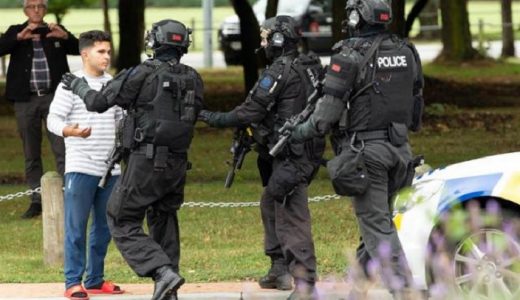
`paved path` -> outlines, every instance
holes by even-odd
[[[256,282],[221,282],[219,283],[188,283],[182,286],[179,292],[179,300],[209,299],[222,300],[286,300],[291,291],[281,291],[260,289]],[[0,284],[0,300],[7,300],[38,299],[53,300],[67,300],[63,295],[64,287],[63,283],[38,283],[34,284]],[[146,300],[150,299],[153,292],[153,283],[148,284],[120,284],[125,291],[123,295],[91,295],[91,300]],[[341,282],[318,282],[317,287],[320,299],[333,300],[345,299],[350,289],[348,284]],[[380,300],[392,300],[391,296],[386,290],[378,288],[370,291],[367,299]]]

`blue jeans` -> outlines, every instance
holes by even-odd
[[[106,212],[107,203],[113,187],[118,176],[111,177],[104,189],[97,187],[100,177],[88,175],[81,173],[66,173],[65,178],[64,207],[65,214],[64,261],[65,287],[67,289],[75,285],[81,284],[83,275],[87,271],[84,286],[88,288],[102,283],[104,275],[104,261],[111,237],[107,223]],[[87,243],[86,239],[88,219],[92,211],[92,217],[88,245],[88,258],[87,255]]]

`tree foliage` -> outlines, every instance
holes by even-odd
[[[242,46],[242,56],[244,77],[245,91],[251,90],[258,79],[258,69],[259,65],[255,51],[260,45],[260,35],[259,24],[250,4],[247,0],[230,0],[233,7],[240,21],[240,39]]]
[[[58,24],[61,24],[64,17],[68,12],[69,8],[74,7],[80,7],[89,6],[98,1],[96,0],[52,0],[48,2],[48,12],[54,15]]]

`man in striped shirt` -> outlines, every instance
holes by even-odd
[[[88,293],[101,293],[118,294],[123,292],[119,287],[104,279],[104,260],[109,242],[111,238],[106,217],[106,207],[113,186],[121,171],[118,165],[112,171],[113,176],[109,179],[104,189],[97,186],[107,166],[105,161],[114,145],[116,126],[116,122],[122,118],[122,108],[115,106],[100,114],[87,111],[84,102],[60,83],[51,104],[47,123],[49,130],[59,136],[65,137],[65,192],[64,196],[65,222],[65,256],[64,265],[66,297],[77,300],[88,300]],[[94,30],[80,34],[79,46],[84,68],[74,73],[77,77],[82,77],[93,90],[101,90],[102,86],[112,78],[106,71],[110,63],[110,35],[102,31]],[[87,252],[86,234],[89,215],[92,210],[92,221]],[[85,269],[87,274],[82,287],[82,280]]]

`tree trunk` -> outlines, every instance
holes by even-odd
[[[332,14],[333,20],[332,27],[333,41],[337,42],[346,38],[346,33],[343,27],[342,22],[347,18],[346,14],[345,5],[346,2],[343,0],[333,0],[332,5]]]
[[[440,39],[441,35],[440,27],[438,22],[439,6],[439,0],[429,0],[426,5],[422,11],[419,15],[419,20],[421,27],[420,31],[416,38],[428,40]]]
[[[393,0],[392,3],[392,21],[388,28],[389,28],[389,31],[401,37],[405,37],[405,0]]]
[[[111,22],[110,24],[109,11],[108,0],[101,0],[101,5],[103,12],[104,27],[103,27],[105,32],[108,32],[112,37]],[[111,61],[114,62],[115,60],[115,52],[113,40],[110,43],[110,45],[112,50],[111,55]]]
[[[440,2],[442,21],[442,37],[443,49],[440,54],[436,59],[438,61],[450,61],[457,62],[475,59],[480,57],[477,51],[471,46],[472,38],[470,32],[467,5],[467,0],[441,0]]]
[[[416,0],[412,8],[408,14],[405,21],[405,32],[404,30],[405,37],[409,37],[409,34],[412,28],[413,24],[417,18],[423,10],[428,2],[431,2],[427,0]]]
[[[502,50],[501,57],[514,57],[515,55],[514,36],[512,18],[512,0],[501,0],[502,29]]]
[[[138,64],[141,62],[141,55],[144,44],[144,18],[145,0],[119,0],[118,6],[120,41],[119,53],[117,63],[117,70],[120,71],[125,68],[129,68]]]
[[[266,19],[276,16],[277,13],[278,3],[280,1],[276,0],[268,0],[266,9],[265,14]]]
[[[242,46],[242,55],[245,90],[247,94],[253,87],[258,79],[258,65],[257,56],[254,51],[260,46],[260,34],[259,25],[251,6],[247,0],[231,0],[232,5],[240,21],[240,38]]]

